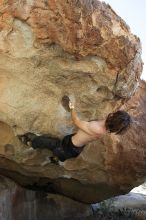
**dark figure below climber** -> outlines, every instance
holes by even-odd
[[[125,132],[129,126],[131,121],[130,117],[128,113],[124,111],[118,111],[114,113],[110,113],[105,120],[93,121],[88,121],[90,122],[84,121],[79,119],[74,109],[74,105],[70,102],[69,103],[69,108],[71,112],[71,115],[74,125],[76,125],[78,129],[77,133],[68,135],[66,136],[61,140],[57,138],[49,137],[44,135],[40,136],[36,136],[35,134],[28,133],[19,137],[23,143],[31,143],[31,147],[34,149],[42,149],[46,148],[52,151],[55,156],[62,162],[70,158],[77,157],[82,151],[85,145],[93,141],[102,137],[106,132],[118,134],[121,134]]]

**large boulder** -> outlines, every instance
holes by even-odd
[[[13,179],[24,187],[35,187],[40,180],[42,185],[52,184],[52,192],[56,192],[87,203],[97,202],[115,195],[125,193],[146,179],[145,142],[144,135],[146,131],[145,121],[146,89],[145,82],[140,82],[140,76],[142,71],[141,50],[140,40],[130,32],[129,28],[121,18],[112,10],[110,6],[97,0],[75,1],[50,0],[22,1],[10,0],[12,1],[0,1],[1,10],[0,19],[0,125],[0,173]],[[50,134],[61,138],[65,135],[76,131],[69,114],[63,101],[63,96],[69,96],[76,104],[76,110],[82,119],[87,120],[104,118],[111,112],[120,108],[126,110],[131,114],[133,122],[128,132],[122,136],[108,135],[99,140],[87,145],[79,157],[66,162],[65,169],[57,165],[51,164],[44,166],[44,161],[50,152],[46,151],[26,153],[26,147],[19,142],[17,135],[29,132],[40,134]]]

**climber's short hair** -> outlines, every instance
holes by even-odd
[[[125,132],[130,125],[131,121],[130,115],[127,112],[119,110],[119,111],[112,113],[109,114],[106,119],[105,124],[107,131],[109,131],[111,133],[121,134],[125,133]]]

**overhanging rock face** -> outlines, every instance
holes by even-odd
[[[146,177],[145,150],[145,143],[144,134],[146,130],[146,119],[144,111],[146,101],[145,97],[146,91],[145,82],[140,82],[140,75],[142,71],[141,48],[139,39],[131,33],[124,21],[107,5],[98,1],[51,0],[19,1],[12,0],[10,1],[0,1],[0,7],[1,11],[0,20],[0,123],[1,128],[0,135],[0,153],[3,155],[0,160],[1,174],[11,177],[24,186],[34,184],[33,180],[29,182],[26,176],[34,176],[34,178],[48,178],[49,183],[54,183],[57,192],[87,203],[94,202],[128,191],[134,186],[144,181]],[[120,108],[124,109],[130,113],[133,119],[133,124],[127,133],[123,136],[107,135],[102,139],[86,146],[83,152],[78,158],[71,160],[66,163],[67,170],[53,164],[42,166],[43,162],[48,155],[48,151],[26,153],[25,148],[19,141],[15,135],[30,132],[41,134],[48,133],[60,137],[75,131],[68,112],[61,100],[66,95],[76,102],[76,110],[82,119],[87,120],[105,118],[108,113]],[[7,166],[7,159],[11,163]]]

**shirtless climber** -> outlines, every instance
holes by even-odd
[[[79,119],[74,109],[74,105],[70,102],[69,101],[69,106],[71,113],[71,115],[74,125],[76,125],[78,129],[77,133],[68,135],[66,136],[61,140],[58,138],[54,138],[43,135],[41,136],[37,136],[31,133],[29,133],[18,137],[26,143],[28,142],[31,143],[31,147],[34,149],[42,149],[46,148],[51,150],[56,157],[62,162],[70,158],[77,157],[81,152],[86,144],[99,138],[103,136],[106,132],[118,134],[121,134],[125,132],[129,126],[131,121],[130,117],[128,113],[124,111],[119,111],[112,113],[109,114],[105,120],[101,120],[97,121],[96,120],[87,122]]]

